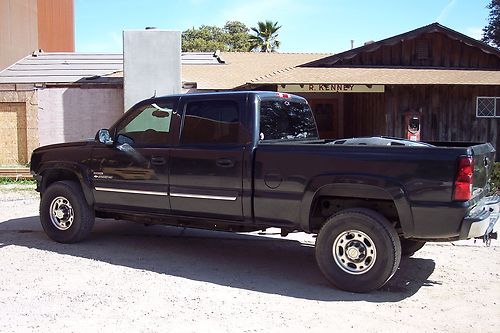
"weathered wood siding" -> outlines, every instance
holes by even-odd
[[[344,94],[344,137],[368,136],[377,135],[387,135],[386,130],[387,129],[386,122],[385,105],[386,95],[382,93],[378,94],[368,93],[360,93],[356,94]]]
[[[385,135],[399,137],[406,137],[406,130],[405,115],[409,112],[421,113],[421,141],[450,141],[489,142],[500,149],[500,118],[476,118],[476,102],[478,96],[500,97],[500,86],[433,86],[429,85],[419,86],[414,86],[386,86],[385,94],[344,94],[344,136],[349,137],[379,135]],[[497,160],[499,159],[500,153],[497,153]]]
[[[386,96],[387,134],[397,136],[405,136],[405,130],[404,117],[406,112],[412,111],[421,113],[421,140],[442,141],[465,141],[490,142],[500,147],[498,140],[500,118],[476,118],[476,102],[478,96],[500,96],[500,86],[429,86],[386,86]]]
[[[430,67],[492,69],[500,69],[500,60],[498,56],[486,53],[476,47],[470,46],[458,40],[453,39],[441,33],[426,33],[417,38],[404,40],[392,45],[383,45],[372,51],[362,52],[351,58],[338,61],[334,66],[349,66],[402,67]]]

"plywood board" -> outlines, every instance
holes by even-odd
[[[27,148],[26,125],[26,108],[25,103],[0,103],[0,165],[15,165],[27,163]]]

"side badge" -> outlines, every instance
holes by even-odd
[[[109,175],[106,175],[102,172],[94,172],[93,174],[93,178],[96,179],[113,179],[113,176]]]

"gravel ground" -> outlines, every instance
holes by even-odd
[[[449,244],[428,244],[411,258],[404,258],[397,273],[383,289],[369,294],[357,294],[340,291],[330,287],[314,263],[314,240],[310,235],[294,234],[286,238],[279,238],[275,229],[265,233],[235,234],[159,226],[149,227],[122,221],[97,220],[91,239],[81,243],[70,245],[58,244],[48,239],[42,231],[38,216],[38,197],[30,186],[0,185],[0,331],[83,331],[246,332],[353,331],[386,332],[415,332],[438,331],[463,332],[500,332],[500,248],[495,240],[489,249],[470,240]]]

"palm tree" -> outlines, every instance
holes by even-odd
[[[277,32],[282,26],[278,26],[278,22],[266,21],[264,22],[258,21],[258,28],[252,26],[251,30],[257,34],[250,37],[251,46],[250,47],[250,51],[256,49],[260,49],[260,52],[274,52],[280,45],[280,41],[276,39],[278,36]]]

